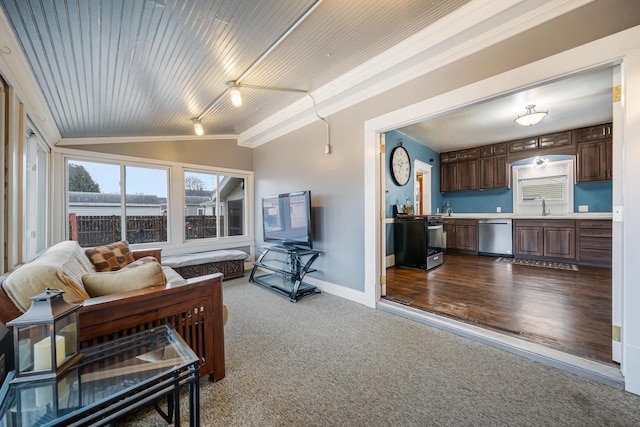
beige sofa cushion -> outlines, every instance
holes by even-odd
[[[140,289],[152,286],[166,284],[166,279],[161,266],[157,261],[153,261],[144,263],[133,268],[124,268],[116,271],[106,272],[98,272],[86,274],[82,276],[82,281],[87,292],[92,297],[97,297],[122,292]]]
[[[12,272],[3,283],[4,290],[16,306],[23,312],[27,311],[31,304],[30,297],[40,294],[47,288],[64,290],[63,299],[70,303],[78,303],[90,297],[82,286],[82,276],[92,271],[86,264],[80,261],[77,255],[83,252],[76,241],[66,241],[54,245],[34,260]]]
[[[167,267],[163,265],[162,268],[163,271],[167,280],[167,283],[169,283],[173,285],[183,284],[187,284],[187,281],[180,275],[174,270],[170,267]]]
[[[128,242],[124,240],[107,245],[88,249],[84,252],[95,268],[95,271],[100,272],[117,271],[134,261],[134,259],[129,248]]]

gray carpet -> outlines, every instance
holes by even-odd
[[[225,282],[224,299],[231,312],[226,328],[226,378],[217,383],[201,380],[201,422],[203,426],[569,426],[640,426],[640,397],[402,318],[324,293],[308,297],[294,304],[286,298],[247,282],[246,278]],[[133,415],[122,425],[159,426],[166,425],[152,409]],[[187,411],[185,394],[182,399],[182,415]]]

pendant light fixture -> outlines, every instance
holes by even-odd
[[[523,126],[531,126],[539,123],[542,119],[548,115],[548,112],[536,112],[534,103],[524,108],[528,111],[524,114],[519,116],[515,119],[515,122]]]

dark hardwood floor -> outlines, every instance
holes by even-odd
[[[449,253],[445,264],[429,271],[392,267],[387,270],[387,298],[403,303],[417,309],[442,315],[543,345],[571,354],[613,365],[611,358],[611,269],[580,266],[578,271],[573,271],[498,263],[491,257],[454,254]]]

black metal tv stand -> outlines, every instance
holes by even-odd
[[[255,263],[250,276],[249,281],[263,286],[289,297],[291,302],[295,302],[301,298],[310,294],[321,293],[316,287],[303,282],[304,277],[307,273],[317,271],[310,268],[313,263],[321,253],[315,250],[290,246],[264,246],[261,255]],[[256,271],[260,268],[267,270],[272,273],[262,275],[256,275]]]

